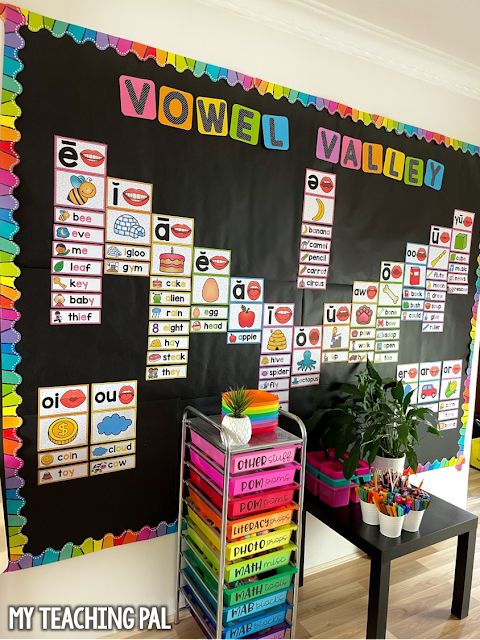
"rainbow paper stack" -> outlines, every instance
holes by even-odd
[[[279,399],[277,395],[266,391],[258,390],[247,390],[251,398],[253,398],[252,402],[245,412],[245,415],[249,417],[251,422],[253,435],[262,433],[273,432],[278,426],[279,404]],[[222,416],[232,413],[225,404],[223,393],[222,398]]]

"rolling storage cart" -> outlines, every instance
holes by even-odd
[[[177,550],[177,591],[175,623],[179,621],[180,599],[182,595],[192,615],[208,638],[275,638],[294,637],[297,612],[305,467],[306,432],[303,422],[295,415],[280,409],[280,416],[294,423],[298,436],[279,428],[275,432],[256,435],[245,445],[231,445],[222,430],[219,416],[209,417],[188,406],[183,414]]]

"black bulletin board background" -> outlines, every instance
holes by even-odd
[[[353,279],[378,279],[381,260],[403,260],[406,241],[428,243],[430,224],[451,226],[454,208],[477,211],[480,198],[480,163],[477,157],[387,132],[296,104],[218,82],[160,67],[153,61],[140,62],[132,53],[123,58],[113,50],[100,51],[91,43],[77,45],[70,37],[56,38],[44,29],[37,33],[21,28],[26,47],[19,52],[26,69],[18,76],[24,90],[17,101],[23,113],[16,123],[23,137],[16,147],[22,161],[15,171],[22,182],[15,193],[21,204],[15,217],[22,228],[15,238],[22,250],[17,262],[23,271],[16,284],[23,295],[17,305],[22,317],[16,326],[22,337],[17,349],[23,359],[18,369],[24,380],[18,390],[24,401],[20,407],[24,488],[27,544],[25,551],[36,555],[49,546],[59,550],[67,541],[79,544],[85,539],[176,520],[180,411],[188,403],[219,411],[218,395],[229,383],[257,387],[260,346],[227,346],[225,334],[191,335],[187,380],[144,382],[148,316],[148,278],[103,277],[103,325],[49,327],[50,264],[53,217],[53,140],[55,134],[108,144],[108,175],[153,183],[153,211],[195,217],[195,245],[232,249],[232,275],[265,278],[266,302],[296,302],[295,324],[321,324],[324,301],[351,301]],[[135,470],[36,487],[37,387],[138,379],[137,465]],[[156,83],[189,91],[195,96],[224,97],[230,108],[236,102],[266,113],[289,116],[291,150],[280,153],[222,138],[199,135],[195,125],[190,133],[163,126],[159,122],[123,117],[120,109],[118,79],[121,74],[153,79]],[[316,132],[319,125],[400,150],[411,156],[434,159],[446,165],[442,191],[410,187],[382,176],[368,175],[315,159]],[[336,172],[337,192],[328,292],[298,291],[296,281],[305,167]],[[476,224],[471,261],[470,296],[447,296],[445,333],[421,335],[421,322],[402,322],[399,362],[467,357],[476,259]],[[331,385],[352,376],[356,368],[342,364],[323,366],[320,386],[291,391],[291,410],[306,418],[318,405],[326,406],[332,401]],[[420,448],[421,461],[457,455],[457,430],[446,432],[440,441],[430,439]],[[395,365],[381,365],[383,374],[395,374]]]

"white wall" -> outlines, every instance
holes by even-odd
[[[23,6],[39,13],[145,43],[239,71],[297,89],[342,102],[367,111],[383,114],[395,119],[480,144],[480,122],[477,102],[367,62],[322,47],[310,41],[274,30],[223,10],[216,10],[195,0],[138,0],[133,4],[124,0],[25,0]],[[107,604],[173,603],[174,536],[109,550],[43,567],[0,576],[0,611],[5,614],[7,604]],[[316,566],[352,552],[353,548],[318,522],[308,519],[306,567]],[[468,469],[466,465],[461,473],[452,469],[426,473],[425,487],[461,503],[465,501]],[[0,615],[0,637],[6,637],[5,616]],[[256,0],[249,0],[253,8]]]

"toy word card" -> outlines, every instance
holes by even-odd
[[[348,361],[353,363],[364,361],[368,358],[373,361],[374,357],[375,345],[377,310],[379,291],[379,282],[363,281],[354,281],[353,286],[349,348]],[[393,331],[391,335],[393,338]]]
[[[230,281],[228,323],[227,344],[236,345],[257,343],[261,343],[263,310],[264,286],[264,278],[244,278],[232,277]]]
[[[404,277],[402,295],[402,310],[401,317],[402,321],[422,321],[425,301],[426,275],[426,269],[428,253],[428,245],[413,243],[409,242],[406,246],[405,254]]]
[[[320,380],[320,371],[322,355],[322,326],[295,326],[293,334],[293,346],[290,388],[318,385]]]
[[[140,276],[149,277],[151,234],[151,220],[153,185],[119,178],[107,177],[106,250],[104,269],[104,274],[113,275]]]
[[[192,333],[223,333],[227,331],[228,311],[230,296],[229,284],[230,280],[231,256],[230,250],[195,247],[193,257],[192,302],[192,316],[190,325]]]
[[[400,319],[401,318],[402,296],[405,266],[403,262],[381,261],[378,303],[376,327],[382,331],[376,335],[375,346],[375,356],[374,361],[377,363],[396,362],[398,360]],[[388,330],[395,331],[395,339],[385,339],[383,330]]]
[[[427,265],[426,282],[426,287],[427,291],[435,291],[446,292],[450,247],[452,236],[452,229],[433,225],[431,226]],[[444,320],[445,302],[437,301],[435,305],[435,310],[430,306],[424,310],[422,324],[422,332],[443,332]]]
[[[88,476],[88,446],[89,398],[89,385],[76,385],[74,386],[39,388],[38,393],[38,438],[37,442],[38,460],[38,484],[41,485]]]
[[[282,408],[288,409],[288,392],[290,384],[294,323],[294,315],[295,305],[288,303],[264,303],[263,310],[262,335],[259,374],[259,389],[275,392],[279,396]]]
[[[101,323],[102,293],[102,265],[104,254],[105,183],[107,166],[107,145],[54,135],[54,171],[55,175],[54,196],[54,213],[51,270],[50,319],[51,325],[96,324]]]
[[[468,294],[468,279],[470,260],[470,254],[472,243],[472,231],[475,217],[475,213],[459,210],[454,210],[452,236],[449,257],[447,283],[447,293],[464,295]]]
[[[335,203],[336,178],[335,174],[326,173],[307,168],[305,178],[299,261],[297,287],[303,289],[324,290],[327,286]]]
[[[151,217],[152,248],[151,275],[150,279],[148,339],[146,361],[146,380],[163,380],[187,377],[189,348],[189,337],[192,295],[191,290],[191,273],[194,237],[194,219],[190,218],[153,213]]]
[[[322,363],[347,362],[349,353],[350,330],[351,318],[351,303],[324,303],[323,322],[322,351]]]

